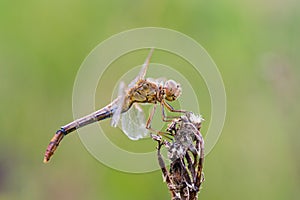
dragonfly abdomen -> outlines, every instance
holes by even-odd
[[[51,157],[58,146],[60,142],[63,138],[65,135],[65,133],[63,129],[60,130],[59,129],[51,140],[46,150],[44,158],[44,163],[46,163],[50,160],[50,156]]]
[[[44,160],[45,163],[49,161],[54,152],[63,138],[63,137],[69,133],[74,131],[79,128],[83,127],[89,124],[93,123],[97,121],[103,120],[112,116],[116,108],[117,107],[113,105],[115,104],[111,104],[107,106],[86,116],[76,120],[66,125],[61,127],[61,129],[57,131],[53,138],[51,140],[47,148],[45,153]]]
[[[77,129],[85,126],[92,123],[109,118],[113,115],[115,108],[110,106],[107,106],[103,108],[88,115],[74,121],[62,127],[63,130],[65,130],[65,134],[67,134]]]

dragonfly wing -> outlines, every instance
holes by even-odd
[[[160,77],[160,78],[155,79],[155,82],[160,85],[163,85],[167,80],[168,79],[164,77]]]
[[[148,65],[149,67],[150,60],[152,56],[154,49],[155,48],[151,48],[151,49],[146,59],[140,72],[138,76],[140,80],[141,79],[144,79],[145,76],[147,71]]]
[[[137,77],[129,84],[128,88],[130,88],[134,86],[138,80],[144,79],[145,76],[150,62],[150,60],[152,56],[154,49],[155,48],[151,48],[151,49],[141,69]]]
[[[146,128],[146,124],[145,115],[142,109],[136,104],[134,104],[128,111],[122,114],[121,123],[123,132],[132,140],[137,140],[143,138],[145,138],[149,136],[148,131]]]
[[[157,78],[158,79],[150,78],[151,77],[147,78],[147,81],[155,83],[160,86],[163,86],[164,84],[167,80],[165,77]]]
[[[125,100],[126,92],[125,83],[123,82],[121,82],[119,86],[118,97],[119,100],[117,105],[113,113],[113,115],[111,121],[111,125],[112,127],[116,127],[120,119],[120,116],[122,112],[124,100]]]

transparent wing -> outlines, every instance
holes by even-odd
[[[123,113],[121,119],[122,129],[125,134],[132,140],[137,140],[143,138],[149,137],[148,131],[146,128],[146,124],[145,115],[142,109],[136,104],[134,104],[127,112]]]
[[[165,77],[155,78],[157,79],[152,78],[148,77],[150,78],[147,78],[147,81],[155,83],[160,86],[161,85],[162,87],[167,80]]]
[[[134,86],[138,80],[144,79],[145,76],[150,62],[150,60],[152,56],[154,49],[155,48],[151,48],[151,49],[141,69],[138,75],[128,86],[128,88],[130,88]]]
[[[111,125],[112,127],[116,127],[120,119],[120,117],[123,107],[124,100],[126,95],[126,91],[125,84],[124,82],[121,82],[119,86],[118,97],[119,100],[117,105],[116,106],[116,107],[111,120]]]

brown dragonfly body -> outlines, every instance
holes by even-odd
[[[160,103],[163,113],[163,120],[168,121],[164,114],[164,107],[173,112],[182,112],[184,111],[174,109],[165,101],[172,101],[176,100],[181,93],[181,88],[179,84],[172,80],[168,80],[163,84],[159,84],[153,81],[150,81],[144,78],[146,73],[147,68],[153,51],[153,48],[149,54],[140,73],[133,82],[130,87],[126,89],[124,87],[124,95],[120,95],[108,105],[101,109],[61,127],[61,129],[57,131],[53,138],[51,140],[46,150],[44,158],[44,163],[48,162],[61,141],[65,135],[89,124],[109,118],[113,118],[113,124],[115,127],[118,120],[119,115],[127,111],[131,108],[134,103],[150,103],[155,105],[147,121],[146,128],[152,130],[150,125],[154,112],[155,112],[157,103]]]

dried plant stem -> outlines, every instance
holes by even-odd
[[[203,167],[204,159],[204,141],[200,131],[202,118],[191,113],[186,113],[186,114],[172,121],[167,130],[173,136],[173,140],[170,142],[163,140],[161,136],[156,135],[152,135],[153,139],[158,142],[157,153],[158,160],[164,179],[171,194],[171,200],[197,200],[201,185],[204,181]],[[161,154],[161,149],[164,145],[168,150],[168,160],[170,160],[170,166],[168,170]]]

